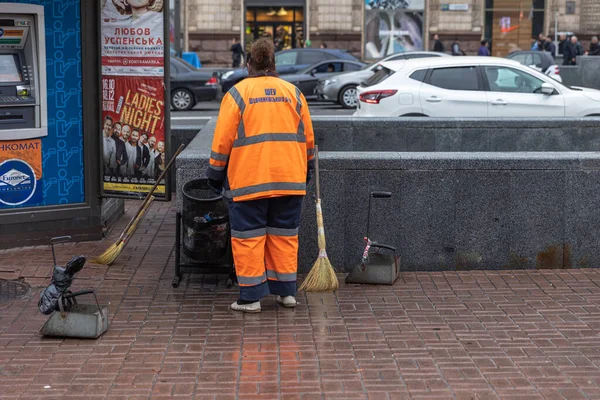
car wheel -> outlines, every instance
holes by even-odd
[[[340,92],[338,101],[343,107],[349,109],[357,107],[357,91],[356,86],[346,86]]]
[[[193,95],[189,90],[185,89],[177,89],[172,92],[171,103],[174,109],[178,111],[184,111],[189,110],[195,105],[193,99]]]

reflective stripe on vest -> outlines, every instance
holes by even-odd
[[[275,190],[290,191],[302,191],[306,190],[306,183],[275,182],[271,182],[273,183],[268,183],[244,187],[232,190],[226,190],[223,195],[228,198],[231,198],[248,195]]]
[[[238,139],[234,141],[233,147],[240,147],[260,143],[270,141],[279,141],[294,142],[305,143],[307,137],[296,134],[282,134],[284,133],[277,134],[269,133],[265,133],[254,136]]]
[[[295,273],[279,273],[275,271],[267,269],[267,276],[269,279],[273,279],[279,281],[286,281],[288,282],[297,280],[297,274]]]
[[[234,87],[232,87],[229,92],[235,101],[238,106],[240,110],[241,117],[240,118],[238,129],[238,138],[245,138],[245,132],[243,120],[243,116],[246,106],[244,101],[238,90]]]

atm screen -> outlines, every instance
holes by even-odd
[[[16,61],[16,57],[11,54],[0,54],[0,83],[17,82],[21,82],[22,78],[18,67]]]

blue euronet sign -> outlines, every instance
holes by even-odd
[[[11,159],[0,163],[0,204],[8,206],[17,206],[26,203],[31,200],[36,192],[37,183],[34,170],[27,162],[17,159]]]

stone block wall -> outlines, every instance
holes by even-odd
[[[449,120],[393,119],[361,121],[353,118],[325,118],[313,117],[315,132],[320,149],[322,201],[329,257],[338,271],[347,271],[359,263],[364,247],[363,238],[366,234],[369,194],[373,191],[391,191],[392,199],[372,200],[370,239],[397,247],[403,271],[479,269],[557,269],[600,266],[600,242],[594,239],[600,234],[600,219],[598,215],[600,183],[600,147],[599,119],[563,120]],[[182,186],[189,179],[202,176],[207,165],[214,126],[214,118],[177,159],[178,197]],[[318,254],[313,180],[303,207],[300,235],[299,270],[307,273]],[[386,149],[369,148],[365,151],[352,151],[379,142],[386,144]]]

